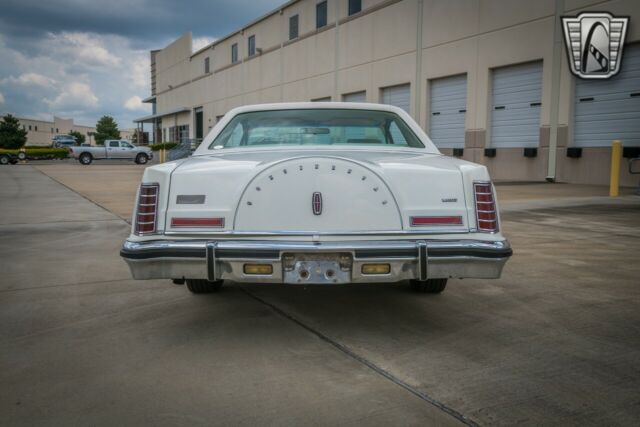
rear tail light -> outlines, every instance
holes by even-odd
[[[159,184],[142,184],[140,188],[135,218],[135,233],[139,235],[151,234],[156,232],[157,220],[157,213],[159,190]]]
[[[476,206],[476,210],[477,230],[483,232],[498,232],[498,219],[492,183],[488,182],[474,182],[474,191]]]

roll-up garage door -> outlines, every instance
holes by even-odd
[[[633,46],[624,48],[622,59],[621,70],[617,75],[607,80],[590,80],[576,79],[575,100],[574,145],[580,147],[595,147],[610,146],[613,139],[621,140],[625,146],[640,146],[640,46]]]
[[[542,74],[543,66],[541,61],[537,62],[504,67],[493,70],[492,77],[491,137],[491,147],[499,148],[520,147],[537,147],[539,143],[540,128],[540,115],[542,91]]]
[[[441,148],[464,148],[465,132],[466,100],[467,79],[466,75],[456,76],[432,80],[430,86],[430,130],[429,135],[435,145]]]
[[[395,86],[384,88],[382,90],[382,103],[392,105],[404,109],[408,114],[410,110],[410,84],[404,84],[402,85]]]
[[[344,102],[366,102],[366,91],[361,91],[352,93],[346,94],[345,93],[342,97]]]

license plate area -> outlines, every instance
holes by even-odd
[[[284,282],[288,284],[342,284],[351,282],[351,274],[353,262],[353,256],[349,253],[285,253],[283,256],[283,264]]]

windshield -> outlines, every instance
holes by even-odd
[[[294,109],[284,110],[251,112],[239,114],[233,118],[211,144],[209,148],[227,148],[247,146],[279,145],[388,145],[423,148],[423,144],[402,119],[394,113],[381,111],[350,109]]]

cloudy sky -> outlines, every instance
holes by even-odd
[[[114,116],[122,129],[133,127],[132,119],[150,113],[150,106],[139,101],[150,95],[149,50],[162,48],[187,31],[193,32],[195,50],[243,25],[282,4],[285,0],[76,0],[1,0],[0,5],[0,114],[9,112],[22,117],[49,119],[54,115],[75,119],[78,124],[94,125],[99,117],[105,114]]]

